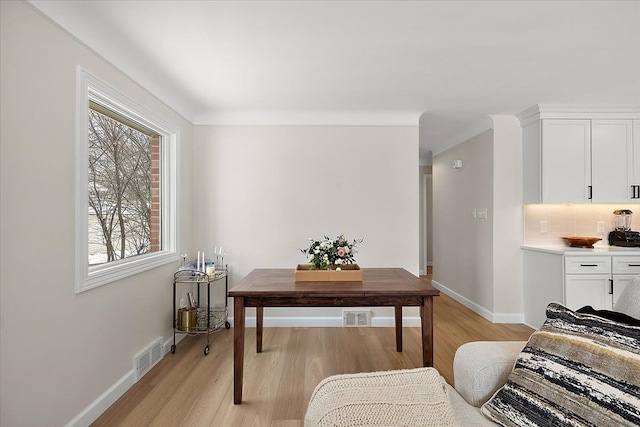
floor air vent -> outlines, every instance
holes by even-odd
[[[136,378],[135,379],[136,382],[144,376],[155,364],[159,362],[162,357],[162,337],[160,337],[134,357],[134,366]]]
[[[343,327],[367,327],[371,325],[370,318],[370,310],[360,310],[356,311],[350,310],[343,310]]]

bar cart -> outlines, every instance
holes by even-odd
[[[206,334],[207,340],[203,355],[209,355],[210,343],[209,336],[223,327],[229,329],[227,300],[226,296],[228,292],[228,267],[226,264],[222,270],[217,270],[211,275],[194,269],[182,268],[174,273],[173,292],[173,343],[170,351],[175,354],[176,348],[176,334],[195,335]],[[180,308],[176,307],[177,287],[184,284],[196,285],[196,293],[195,304],[198,308]],[[224,306],[211,306],[211,283],[219,283],[224,278],[225,294]],[[201,285],[206,285],[206,306],[201,299]]]

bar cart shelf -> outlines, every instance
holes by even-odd
[[[218,270],[211,276],[204,272],[193,269],[182,268],[174,273],[173,292],[173,343],[171,347],[171,352],[175,354],[176,348],[176,335],[182,334],[190,336],[204,334],[207,336],[207,341],[204,351],[204,355],[209,355],[210,344],[209,335],[224,328],[229,329],[231,325],[228,320],[228,313],[227,300],[226,296],[228,292],[228,267],[226,264],[222,270]],[[185,284],[196,285],[196,300],[198,308],[194,311],[198,314],[194,325],[183,326],[179,321],[179,310],[176,304],[177,294],[177,288]],[[216,306],[211,306],[211,287],[212,283],[217,285],[222,283],[224,279],[225,292],[224,305]],[[206,302],[201,300],[201,286],[206,285]]]

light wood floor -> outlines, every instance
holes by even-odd
[[[210,354],[204,357],[205,336],[187,337],[178,346],[175,354],[169,353],[144,377],[91,425],[97,426],[235,426],[302,427],[307,403],[314,388],[321,379],[334,374],[421,367],[420,328],[408,327],[404,329],[404,352],[398,353],[395,349],[395,334],[393,328],[265,328],[263,354],[255,353],[255,329],[248,329],[245,344],[245,365],[243,405],[233,405],[233,330],[223,330],[213,335]],[[453,383],[452,361],[456,349],[463,343],[478,340],[526,340],[533,331],[525,325],[493,324],[445,295],[434,298],[434,365],[449,383]]]

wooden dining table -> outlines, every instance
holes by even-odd
[[[439,296],[439,291],[423,280],[401,268],[364,268],[362,281],[296,282],[293,269],[255,269],[228,292],[229,296],[234,298],[234,404],[240,404],[242,400],[245,328],[245,307],[256,307],[256,333],[257,353],[262,352],[263,320],[264,307],[356,307],[391,306],[395,308],[396,350],[402,352],[402,306],[416,306],[420,307],[423,366],[433,366],[433,296]]]

